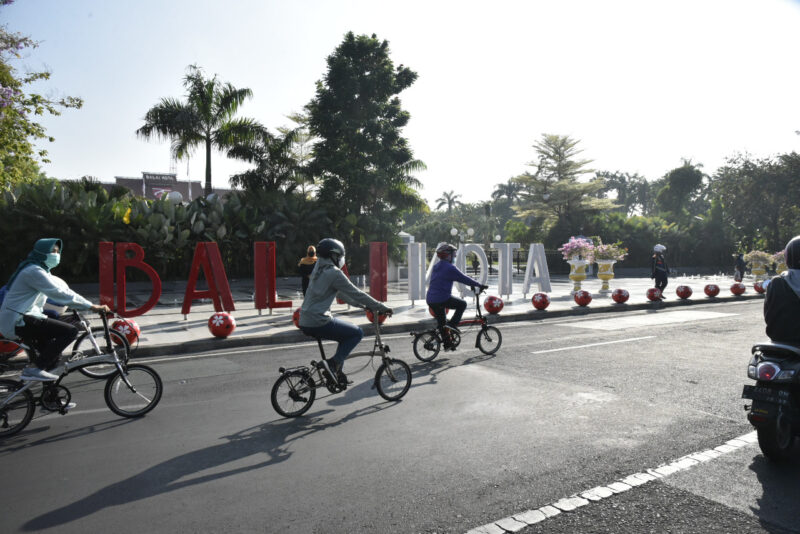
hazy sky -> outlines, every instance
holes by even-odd
[[[314,95],[315,82],[324,76],[327,58],[349,30],[388,39],[394,64],[403,64],[420,74],[416,83],[399,96],[412,119],[404,131],[417,157],[429,167],[419,175],[424,185],[423,196],[431,202],[445,191],[454,190],[470,203],[487,199],[495,185],[523,172],[535,155],[531,146],[544,132],[576,137],[596,170],[636,172],[654,180],[689,157],[710,173],[737,151],[766,156],[800,149],[800,68],[800,3],[796,0],[674,0],[670,2],[607,0],[447,1],[197,0],[20,0],[0,10],[0,22],[42,43],[17,64],[20,70],[50,68],[53,78],[38,89],[53,96],[72,95],[84,98],[84,107],[43,121],[56,142],[47,144],[52,162],[43,168],[51,177],[74,178],[89,174],[111,182],[115,176],[141,176],[141,171],[169,172],[169,142],[139,140],[135,135],[147,110],[163,97],[183,97],[182,79],[189,64],[196,64],[238,87],[250,87],[255,95],[240,110],[272,129],[291,124],[285,115],[299,111]],[[212,163],[214,186],[228,186],[228,176],[247,167],[216,154]],[[204,155],[200,152],[178,164],[178,178],[204,179]]]

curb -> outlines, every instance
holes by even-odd
[[[539,321],[545,319],[624,311],[653,310],[675,307],[681,307],[713,303],[734,302],[764,298],[763,294],[743,294],[745,295],[718,297],[706,297],[701,300],[675,300],[627,304],[611,304],[594,307],[586,307],[574,306],[569,309],[548,311],[535,309],[502,315],[487,315],[490,324],[530,321]],[[211,337],[176,343],[140,346],[131,358],[138,358],[184,354],[186,353],[303,342],[312,340],[299,330],[260,335],[220,339]],[[432,319],[426,318],[421,320],[382,326],[382,334],[410,333],[417,330],[430,328]],[[362,325],[365,336],[372,336],[376,332],[373,325]]]

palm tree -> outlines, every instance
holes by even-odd
[[[275,137],[265,128],[261,128],[256,138],[244,143],[236,144],[227,152],[227,156],[256,164],[255,168],[235,175],[230,178],[231,185],[241,187],[248,191],[259,189],[274,191],[282,190],[289,191],[297,187],[299,181],[303,179],[297,163],[292,154],[292,147],[296,140],[297,130],[289,130],[282,136]]]
[[[447,207],[447,213],[450,213],[455,206],[462,203],[456,199],[461,198],[461,194],[455,194],[453,190],[449,191],[450,192],[445,191],[440,198],[436,199],[437,205],[437,210],[446,205]]]
[[[205,195],[211,194],[211,148],[226,149],[237,143],[243,143],[254,139],[260,129],[260,125],[254,120],[247,118],[233,118],[243,101],[252,96],[252,91],[246,88],[238,89],[229,83],[223,83],[215,76],[209,79],[204,77],[202,70],[195,65],[190,65],[183,81],[187,92],[185,102],[172,98],[163,98],[145,114],[145,125],[135,132],[145,140],[154,137],[171,140],[171,150],[174,158],[181,159],[189,155],[199,145],[204,144],[206,155],[205,184]]]
[[[503,199],[504,197],[511,203],[518,199],[521,187],[514,179],[509,179],[506,184],[501,183],[496,185],[494,190],[490,196],[496,201]]]

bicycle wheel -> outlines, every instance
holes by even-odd
[[[413,351],[416,358],[424,362],[428,362],[433,360],[437,356],[440,351],[441,343],[437,335],[433,331],[428,331],[416,335],[413,342]]]
[[[391,401],[396,401],[403,397],[407,392],[410,387],[411,381],[411,371],[408,365],[404,361],[395,359],[386,359],[379,368],[376,374],[376,384],[379,394],[385,399]]]
[[[271,396],[271,403],[276,412],[282,416],[287,417],[297,417],[305,413],[311,406],[315,400],[316,390],[313,380],[305,373],[298,371],[291,371],[281,375],[272,387]]]
[[[101,354],[97,352],[88,337],[88,333],[84,332],[76,341],[73,346],[71,360],[73,361]],[[111,376],[118,371],[114,364],[98,364],[79,368],[78,370],[87,377],[94,378],[106,378]],[[130,344],[123,334],[113,329],[110,332],[111,340],[115,347],[125,349],[117,351],[118,357],[126,364],[130,355]],[[92,330],[102,351],[105,345],[105,340],[102,334],[102,328]]]
[[[128,365],[124,375],[118,371],[108,379],[105,387],[104,396],[106,403],[111,411],[120,416],[130,418],[143,416],[154,408],[160,400],[163,392],[163,386],[160,376],[150,367],[138,364]]]
[[[494,354],[500,347],[502,343],[502,336],[500,331],[496,327],[488,326],[478,333],[476,344],[480,351],[488,355]]]
[[[31,420],[33,416],[35,408],[35,401],[29,389],[14,397],[7,405],[0,407],[0,437],[6,437],[11,436],[21,431]],[[4,379],[0,379],[0,405],[16,391],[22,387],[22,383],[14,380]]]

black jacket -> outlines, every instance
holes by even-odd
[[[666,277],[669,271],[666,261],[662,254],[654,254],[651,259],[651,278],[655,277],[660,270],[660,276]]]
[[[764,305],[764,317],[766,324],[766,334],[774,342],[778,342],[794,344],[800,344],[800,298],[781,276],[775,276],[768,285]]]

